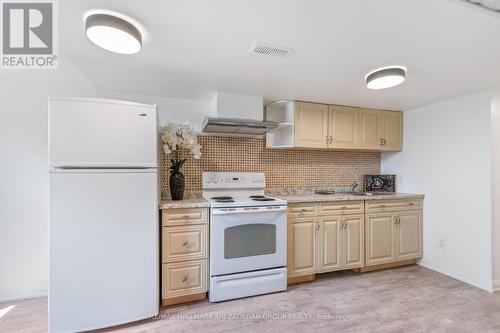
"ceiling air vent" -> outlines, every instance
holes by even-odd
[[[265,44],[257,42],[252,44],[248,52],[252,54],[256,54],[272,56],[279,57],[286,57],[291,51],[291,49],[282,47]]]
[[[464,1],[471,4],[493,11],[500,14],[500,0],[462,0]]]

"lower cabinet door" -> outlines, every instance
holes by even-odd
[[[311,218],[307,218],[288,220],[288,263],[287,268],[289,277],[313,274],[315,273],[316,247],[316,239],[315,235],[316,217]]]
[[[381,213],[377,214],[367,214],[365,224],[366,248],[366,260],[365,264],[366,266],[390,263],[396,261],[395,244],[395,219],[392,213]]]
[[[207,292],[207,259],[203,260],[197,260],[163,264],[162,271],[162,299],[172,297],[188,295],[196,293]]]
[[[398,231],[396,256],[398,261],[418,258],[422,257],[422,210],[414,210],[416,211],[411,211],[399,213]]]
[[[346,226],[344,230],[343,243],[343,269],[349,269],[362,267],[364,264],[364,218],[363,214],[358,216],[349,216],[345,217]]]
[[[342,250],[341,243],[341,231],[342,217],[326,217],[319,220],[319,229],[317,232],[317,259],[316,272],[318,273],[338,270],[341,269],[341,262]]]

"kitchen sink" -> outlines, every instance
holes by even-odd
[[[322,195],[332,195],[336,193],[335,190],[317,190],[313,193],[317,194]]]
[[[395,193],[393,192],[354,192],[350,193],[346,193],[349,194],[357,196],[373,196],[390,195],[395,195]]]

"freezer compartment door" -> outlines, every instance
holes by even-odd
[[[136,171],[126,170],[118,172],[91,170],[85,172],[73,171],[50,172],[49,251],[49,324],[50,332],[68,332],[83,331],[116,325],[147,318],[158,313],[159,299],[159,280],[157,174],[148,170]]]
[[[49,165],[54,166],[74,166],[137,167],[142,166],[157,167],[157,113],[156,106],[152,106],[111,100],[61,99],[50,99],[49,104]]]

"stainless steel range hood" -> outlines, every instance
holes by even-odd
[[[271,121],[261,121],[248,119],[234,118],[218,118],[206,117],[202,124],[202,128],[203,132],[213,133],[230,134],[245,136],[256,136],[264,134],[268,131],[277,127],[279,123]]]
[[[203,132],[213,134],[217,134],[223,136],[231,136],[252,137],[261,135],[274,128],[278,127],[278,123],[273,121],[263,121],[264,112],[263,97],[230,94],[221,92],[217,92],[214,97],[211,104],[211,113],[203,122],[201,127]]]

